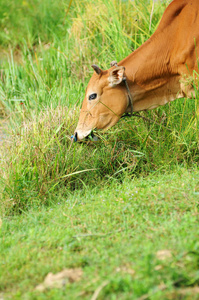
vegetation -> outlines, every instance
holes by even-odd
[[[195,287],[198,283],[198,255],[199,251],[198,234],[198,208],[199,178],[198,169],[190,171],[180,168],[175,173],[130,180],[126,178],[121,185],[114,181],[106,187],[86,188],[66,196],[63,191],[57,194],[57,203],[52,203],[49,208],[32,209],[28,213],[3,219],[1,233],[1,255],[0,284],[4,299],[91,299],[97,289],[104,286],[99,294],[99,299],[138,299],[143,296],[141,299],[198,299],[197,289]],[[47,289],[43,292],[35,290],[36,286],[41,283],[49,272],[57,273],[66,268],[81,268],[83,272],[82,278],[77,282],[71,283],[60,289]]]
[[[109,0],[103,1],[39,1],[3,0],[0,9],[0,104],[1,122],[6,125],[7,140],[0,143],[0,195],[0,262],[0,299],[77,299],[152,299],[198,299],[198,211],[199,177],[198,167],[199,153],[198,98],[179,100],[153,111],[140,113],[140,117],[122,120],[113,128],[104,134],[97,132],[101,141],[72,144],[70,137],[77,123],[80,107],[88,81],[92,73],[91,64],[96,63],[107,69],[113,59],[119,61],[144,42],[153,33],[168,2],[124,1]],[[81,268],[83,275],[79,281],[67,284],[61,288],[46,288],[42,293],[35,289],[49,272],[57,273],[66,268]]]

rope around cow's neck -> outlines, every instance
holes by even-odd
[[[125,84],[127,91],[128,98],[129,102],[128,100],[131,110],[131,111],[130,113],[126,113],[120,118],[128,117],[132,117],[133,115],[133,102],[132,95],[131,95],[129,87],[127,81],[126,77],[123,77],[123,81]]]

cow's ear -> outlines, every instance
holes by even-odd
[[[110,72],[108,79],[111,86],[113,87],[121,83],[123,79],[124,75],[125,68],[122,66],[118,66],[120,67],[117,67]]]

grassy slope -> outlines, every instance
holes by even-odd
[[[195,286],[199,281],[198,268],[199,249],[198,236],[199,226],[198,217],[199,174],[197,170],[188,171],[184,169],[179,169],[171,175],[158,175],[132,180],[127,179],[121,184],[114,183],[110,186],[91,190],[86,189],[81,192],[76,192],[67,197],[63,197],[63,190],[58,197],[60,203],[53,205],[48,209],[44,208],[33,210],[21,216],[3,219],[0,244],[1,265],[0,285],[6,299],[67,299],[75,299],[79,298],[90,299],[95,290],[108,279],[107,284],[102,290],[98,299],[136,299],[142,295],[147,294],[153,299],[176,299],[182,295],[192,295],[190,299],[198,299],[193,290],[181,288]],[[43,281],[45,276],[50,272],[56,273],[65,268],[73,268],[80,267],[83,271],[83,276],[78,283],[74,283],[60,289],[47,290],[41,293],[34,290],[37,285]],[[170,250],[160,256],[159,250]]]
[[[166,106],[141,115],[151,118],[152,124],[141,119],[124,120],[103,136],[100,143],[85,145],[74,145],[70,149],[70,136],[77,122],[79,103],[83,98],[86,85],[92,72],[90,67],[91,63],[100,63],[100,67],[107,68],[112,60],[120,60],[145,41],[155,29],[166,5],[155,4],[151,26],[150,21],[152,6],[140,1],[72,1],[72,5],[67,15],[67,5],[61,1],[22,1],[3,1],[0,9],[1,21],[0,42],[3,55],[0,81],[1,113],[8,116],[13,129],[9,131],[12,140],[1,147],[0,173],[2,178],[0,187],[1,197],[1,218],[3,222],[0,231],[0,292],[3,298],[20,299],[73,299],[79,297],[90,299],[96,289],[107,280],[107,284],[98,295],[102,299],[129,299],[141,297],[155,299],[198,298],[193,287],[198,285],[198,207],[199,179],[198,166],[199,146],[198,105],[197,100],[179,100]],[[80,267],[84,270],[81,281],[60,289],[55,289],[41,293],[34,291],[35,286],[40,283],[49,272],[55,273],[70,267]],[[158,250],[169,250],[163,259],[158,258]],[[8,52],[10,48],[9,63],[5,59]],[[67,109],[76,106],[75,110]]]

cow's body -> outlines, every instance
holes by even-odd
[[[95,66],[95,71],[88,85],[85,98],[81,110],[78,124],[76,130],[76,135],[78,140],[82,139],[90,133],[92,129],[106,129],[114,125],[121,117],[126,112],[130,111],[130,107],[125,86],[122,79],[125,75],[127,79],[133,101],[133,111],[140,111],[154,108],[167,103],[177,98],[194,96],[194,91],[192,85],[187,85],[185,78],[192,76],[195,69],[198,73],[198,63],[197,54],[199,54],[199,0],[174,0],[165,11],[158,27],[154,34],[141,46],[135,51],[118,63],[119,68],[114,66],[108,70],[103,71]]]

